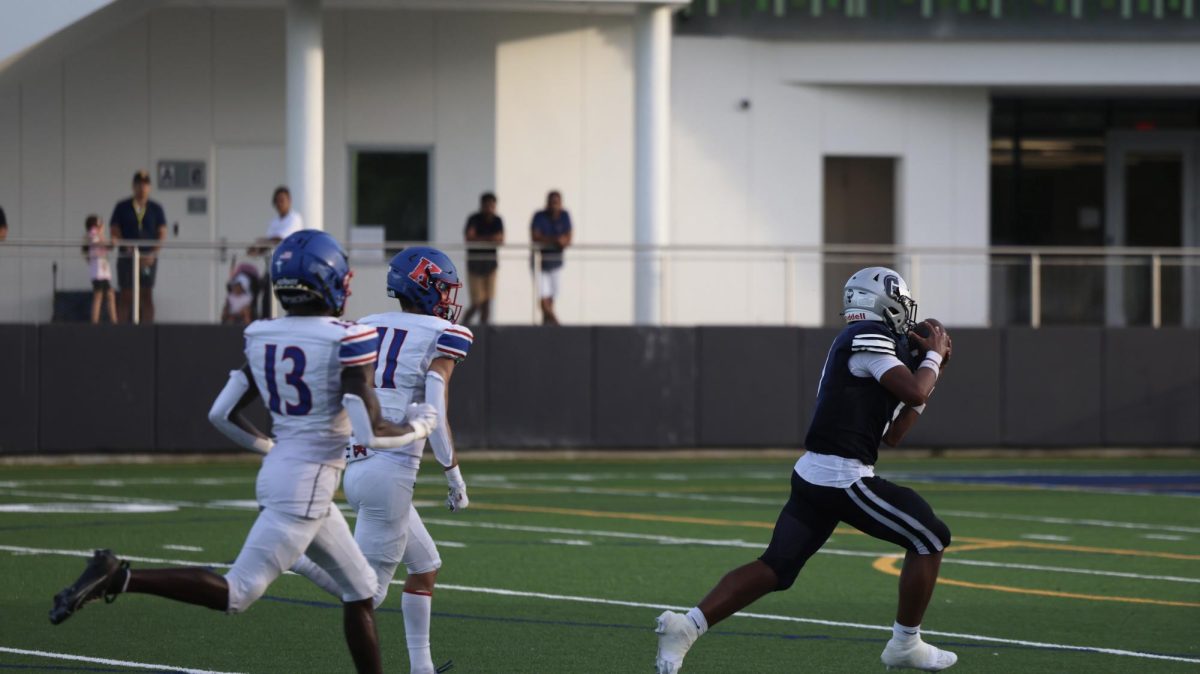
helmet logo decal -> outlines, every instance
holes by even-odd
[[[888,275],[883,280],[885,291],[888,297],[893,297],[897,295],[900,281],[898,277],[894,275]]]
[[[431,286],[431,275],[442,273],[442,268],[427,258],[422,257],[419,263],[409,275],[410,279],[421,286],[424,289],[428,290]]]

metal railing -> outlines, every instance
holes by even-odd
[[[565,318],[572,323],[630,323],[636,284],[633,273],[638,256],[649,256],[658,262],[661,323],[673,325],[728,324],[834,325],[840,304],[840,286],[856,267],[877,264],[893,266],[905,276],[925,315],[942,315],[952,325],[1145,325],[1156,328],[1171,325],[1200,325],[1200,248],[1072,247],[965,247],[838,244],[803,246],[674,245],[661,247],[580,243],[567,249],[562,303],[571,307]],[[163,317],[171,321],[208,322],[216,320],[230,269],[238,260],[264,266],[263,258],[246,257],[249,241],[188,242],[167,240],[161,248],[156,302],[175,308]],[[10,239],[0,244],[0,322],[37,322],[48,320],[53,297],[45,282],[47,268],[52,269],[51,289],[60,290],[59,265],[65,288],[87,288],[86,264],[80,261],[80,241]],[[509,244],[498,248],[501,288],[494,313],[502,323],[539,322],[539,248],[525,244]],[[365,291],[362,284],[381,287],[389,255],[410,242],[347,245],[357,276],[350,308],[352,314],[393,308],[383,293]],[[114,243],[138,270],[145,241]],[[460,263],[460,275],[465,276],[466,243],[435,243]],[[141,273],[132,274],[132,322],[140,323]]]

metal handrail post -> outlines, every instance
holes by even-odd
[[[1162,302],[1161,269],[1162,262],[1160,253],[1155,252],[1151,257],[1151,306],[1152,310],[1151,323],[1153,328],[1157,329],[1161,327],[1162,323]]]
[[[658,322],[659,326],[664,326],[668,324],[672,315],[670,299],[671,288],[670,284],[669,263],[669,257],[665,249],[659,248],[655,254],[659,256],[659,266],[658,264],[660,302]]]
[[[132,303],[131,312],[132,324],[136,325],[140,324],[140,279],[141,275],[140,270],[140,247],[134,244],[132,258],[133,278]]]
[[[910,292],[914,297],[921,298],[920,288],[921,274],[921,255],[914,253],[910,255],[910,272],[909,276],[910,284]]]
[[[1041,324],[1041,255],[1037,251],[1030,254],[1030,325],[1034,328],[1039,328]]]
[[[533,272],[531,316],[531,322],[534,326],[539,324],[538,317],[541,301],[540,289],[541,273],[541,250],[536,248],[532,252],[532,260]]]
[[[790,253],[785,253],[783,257],[784,263],[784,291],[785,311],[784,313],[785,325],[791,326],[796,324],[797,320],[796,315],[796,305],[795,288],[796,284],[795,263],[795,255]]]

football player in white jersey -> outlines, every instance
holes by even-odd
[[[395,419],[410,418],[404,425],[383,420],[370,383],[379,340],[373,327],[339,321],[349,290],[350,272],[346,253],[330,235],[310,229],[291,235],[277,247],[272,260],[272,288],[287,311],[286,318],[256,321],[245,329],[246,366],[232,373],[208,416],[225,435],[244,447],[267,454],[258,475],[256,489],[260,512],[231,570],[223,576],[203,567],[135,570],[108,550],[98,550],[77,582],[56,595],[50,617],[53,624],[61,623],[85,604],[103,597],[109,602],[123,592],[147,593],[231,613],[243,612],[264,593],[269,584],[306,552],[333,579],[344,606],[344,634],[358,672],[382,672],[373,608],[377,588],[376,575],[354,541],[344,517],[332,501],[345,462],[344,451],[352,427],[341,398],[355,396],[359,416],[371,419],[364,431],[380,446],[403,447],[426,437],[436,423],[436,412],[426,406],[391,414]],[[273,417],[274,441],[253,426],[240,412],[261,393]]]
[[[401,420],[412,403],[426,403],[436,410],[439,420],[428,440],[449,484],[447,507],[456,513],[470,504],[456,457],[446,415],[449,381],[456,365],[466,358],[474,338],[468,328],[454,324],[462,308],[456,301],[461,284],[452,260],[442,252],[430,247],[411,247],[394,256],[389,265],[388,295],[399,300],[401,311],[366,316],[358,322],[375,328],[382,339],[373,381],[385,418]],[[434,674],[429,640],[432,591],[441,562],[437,549],[412,505],[412,495],[425,442],[421,438],[399,452],[378,452],[372,447],[358,444],[348,449],[348,465],[344,481],[345,496],[357,512],[355,538],[378,576],[375,606],[383,602],[399,564],[404,563],[408,572],[401,601],[410,658],[410,671],[416,674]],[[293,569],[330,591],[336,593],[331,577],[303,558]]]

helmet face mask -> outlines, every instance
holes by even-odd
[[[895,334],[906,335],[916,324],[918,305],[909,292],[907,285],[897,272],[885,267],[870,267],[855,273],[846,283],[843,298],[843,315],[848,322],[871,320],[884,322]]]
[[[461,314],[462,308],[457,299],[461,284],[451,284],[443,280],[438,280],[433,284],[441,299],[433,310],[433,315],[456,324],[457,320]]]

